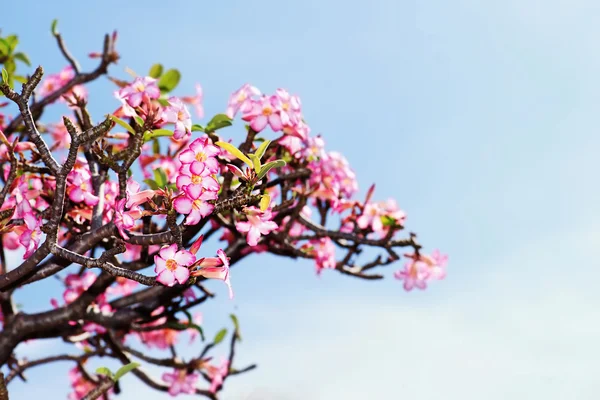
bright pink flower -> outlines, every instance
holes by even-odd
[[[184,164],[180,170],[181,175],[177,176],[176,185],[180,190],[184,190],[188,187],[195,187],[196,190],[218,192],[220,188],[218,181],[213,177],[210,170],[200,163],[193,163],[191,164]]]
[[[219,170],[219,164],[216,157],[221,152],[219,148],[211,144],[209,138],[205,136],[194,140],[190,143],[189,147],[180,153],[179,159],[183,165],[190,164],[196,169],[204,165],[211,173],[217,173]]]
[[[156,99],[160,97],[160,90],[158,87],[156,79],[149,77],[137,77],[131,84],[120,89],[119,91],[115,92],[115,97],[123,103],[123,111],[126,116],[132,116],[136,115],[135,108],[141,105],[144,96],[150,99]]]
[[[273,131],[280,131],[283,127],[283,123],[279,112],[280,102],[279,98],[275,96],[264,96],[258,101],[252,103],[252,108],[245,113],[242,117],[243,120],[249,122],[252,129],[257,132],[262,131],[268,124]]]
[[[114,222],[120,234],[124,239],[128,240],[129,236],[127,235],[126,230],[130,230],[134,228],[136,221],[142,217],[142,211],[139,206],[135,206],[131,207],[132,208],[125,212],[125,205],[127,201],[126,199],[122,199],[117,202],[115,207]]]
[[[278,226],[275,222],[271,221],[273,217],[271,210],[262,211],[255,206],[245,208],[245,211],[248,221],[237,222],[236,225],[237,230],[242,233],[247,233],[247,243],[251,246],[256,246],[261,235],[266,235],[275,230]]]
[[[171,396],[175,396],[181,393],[186,394],[195,394],[195,386],[198,380],[199,376],[198,374],[188,374],[184,368],[180,370],[175,370],[171,373],[164,373],[162,376],[162,380],[166,382],[169,386],[168,392]]]
[[[198,118],[204,118],[203,95],[203,90],[200,84],[195,84],[196,92],[196,96],[186,96],[181,98],[182,101],[187,104],[194,105],[195,111]]]
[[[218,198],[216,192],[212,191],[203,191],[201,185],[187,185],[182,192],[185,192],[174,200],[173,204],[176,211],[187,216],[185,223],[187,225],[195,225],[204,217],[212,213],[214,206],[206,201]]]
[[[71,142],[71,137],[61,120],[61,123],[49,125],[49,131],[52,137],[54,143],[52,148],[61,149],[65,149],[69,147]]]
[[[91,176],[86,164],[85,168],[74,168],[68,175],[68,185],[67,190],[69,197],[69,199],[76,203],[80,203],[83,202],[90,207],[94,206],[99,202],[99,198],[92,193]]]
[[[131,178],[129,178],[126,189],[127,197],[126,207],[130,208],[136,205],[140,205],[152,198],[155,194],[154,190],[148,190],[140,191],[140,184]]]
[[[68,400],[80,400],[84,398],[88,392],[94,389],[96,385],[92,382],[88,381],[83,375],[77,365],[69,371],[69,378],[73,391],[68,396]]]
[[[36,216],[28,200],[23,200],[17,205],[16,214],[24,220],[26,228],[21,234],[19,238],[19,243],[25,247],[26,251],[23,257],[24,259],[28,258],[37,250],[42,233],[40,229],[41,225],[41,218]]]
[[[192,125],[191,116],[186,106],[179,98],[173,96],[168,99],[170,105],[164,109],[162,118],[165,122],[174,123],[175,126],[173,138],[177,140],[184,138],[186,135],[190,135]]]
[[[252,107],[253,96],[260,96],[261,94],[257,88],[247,83],[231,95],[228,102],[228,106],[226,111],[226,115],[233,119],[236,113],[240,110],[244,113],[248,112]]]
[[[406,258],[410,258],[414,262],[421,262],[426,266],[427,278],[435,280],[441,280],[445,278],[446,274],[446,268],[447,264],[448,256],[443,254],[437,249],[430,255],[426,255],[422,254],[418,257],[414,254],[404,254]]]
[[[58,90],[64,86],[75,76],[75,72],[71,66],[68,66],[59,72],[55,74],[48,74],[40,85],[38,91],[38,95],[41,97],[45,97],[53,93]]]
[[[403,270],[399,270],[394,273],[394,277],[399,280],[404,280],[404,289],[407,291],[411,291],[415,287],[416,287],[422,290],[427,287],[427,280],[429,277],[429,273],[428,266],[425,262],[412,260],[406,263]]]
[[[217,252],[218,257],[200,258],[194,267],[201,267],[195,270],[190,274],[193,276],[202,276],[209,279],[218,279],[223,280],[228,287],[230,299],[234,297],[229,276],[229,259],[221,248]]]
[[[193,264],[196,260],[196,258],[193,254],[186,250],[181,250],[177,251],[177,244],[172,244],[168,246],[164,246],[154,258],[156,266],[155,271],[157,274],[157,281],[166,286],[174,286],[177,281],[180,284],[185,284],[189,277],[189,270],[187,267]]]

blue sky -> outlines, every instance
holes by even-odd
[[[111,73],[122,76],[125,65],[142,74],[156,61],[183,71],[180,94],[192,93],[195,81],[204,85],[207,115],[223,112],[229,93],[248,81],[267,93],[281,86],[301,95],[305,116],[315,133],[323,133],[329,149],[343,152],[356,170],[362,191],[377,181],[376,198],[394,197],[408,215],[408,229],[416,231],[427,249],[439,248],[450,255],[449,276],[424,292],[404,293],[398,281],[362,282],[330,272],[316,279],[313,264],[266,257],[249,258],[232,271],[236,300],[228,302],[223,286],[213,285],[220,298],[204,308],[208,332],[219,330],[229,312],[238,313],[245,337],[239,351],[241,361],[259,363],[259,370],[228,382],[223,399],[417,399],[597,399],[600,388],[595,372],[600,365],[598,296],[600,223],[597,173],[599,166],[600,55],[597,44],[600,3],[582,0],[508,1],[317,1],[289,2],[232,0],[227,2],[159,1],[47,2],[30,8],[16,7],[2,23],[3,33],[16,32],[34,64],[42,64],[49,73],[65,66],[48,29],[55,16],[70,49],[88,69],[96,65],[84,55],[100,49],[102,34],[117,28],[122,61]],[[67,364],[30,372],[31,385],[14,384],[14,399],[55,388],[58,397],[68,391]],[[92,109],[97,119],[115,108],[115,100],[106,95],[107,81],[92,84]],[[127,376],[121,398],[162,398]],[[22,354],[36,355],[57,352],[59,345],[47,342],[30,345]],[[239,124],[226,132],[238,141],[243,137]],[[16,299],[26,302],[25,289]]]

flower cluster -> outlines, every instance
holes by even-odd
[[[203,218],[207,216],[213,211],[214,206],[207,201],[217,199],[220,186],[218,182],[215,178],[215,174],[219,171],[219,165],[216,156],[221,152],[216,146],[212,145],[208,137],[203,137],[192,141],[186,149],[180,153],[179,158],[182,165],[179,170],[179,175],[176,181],[177,188],[182,192],[174,201],[173,204],[176,211],[187,216],[186,221],[186,225],[193,225],[198,223]]]

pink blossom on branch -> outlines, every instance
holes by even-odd
[[[198,118],[204,118],[203,95],[203,90],[200,84],[195,85],[196,92],[196,96],[185,96],[180,99],[185,103],[194,106],[195,111]]]
[[[154,258],[156,266],[155,271],[157,274],[157,281],[166,286],[174,286],[176,282],[180,284],[185,284],[190,276],[188,267],[196,261],[196,258],[193,254],[186,250],[181,250],[177,251],[177,244],[172,244],[168,246],[164,246]]]
[[[202,166],[206,167],[211,173],[217,173],[219,170],[219,164],[216,158],[221,152],[219,148],[211,144],[209,138],[205,136],[194,140],[189,145],[189,147],[182,151],[179,156],[179,159],[183,165],[191,164],[190,169],[193,165],[195,169]]]
[[[168,393],[172,396],[176,396],[179,394],[195,394],[195,386],[198,380],[199,376],[198,374],[188,374],[184,368],[179,370],[175,369],[172,373],[163,373],[162,380],[168,384],[169,388]]]
[[[168,99],[169,105],[163,111],[162,119],[166,122],[175,124],[175,126],[173,138],[177,140],[182,139],[191,134],[192,123],[190,114],[184,103],[178,98],[173,96]]]
[[[137,77],[132,83],[115,92],[115,97],[123,103],[123,111],[126,116],[132,116],[136,115],[135,108],[140,106],[145,96],[149,99],[156,99],[160,97],[160,90],[158,87],[156,79],[149,77]]]
[[[223,280],[228,287],[230,300],[234,296],[229,276],[229,259],[221,248],[217,252],[218,257],[200,258],[194,265],[194,267],[198,268],[191,273],[192,276],[201,276],[210,279],[216,279]]]
[[[244,209],[248,222],[243,221],[237,222],[235,226],[238,231],[242,233],[247,233],[247,243],[251,246],[256,246],[261,235],[266,235],[277,229],[278,225],[271,220],[273,217],[271,210],[268,209],[263,212],[256,207],[252,206]]]
[[[185,224],[188,225],[195,225],[204,217],[212,213],[214,206],[206,201],[218,198],[216,192],[203,190],[200,185],[188,185],[183,189],[183,193],[173,201],[173,205],[176,211],[187,216]]]

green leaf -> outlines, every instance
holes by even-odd
[[[5,68],[2,68],[1,74],[2,76],[2,81],[7,84],[8,84],[9,78],[8,73]]]
[[[193,124],[191,130],[193,132],[197,131],[204,132],[204,127],[203,127],[199,124]]]
[[[144,121],[140,116],[136,115],[133,116],[133,117],[137,124],[141,127],[143,127],[145,122]]]
[[[238,149],[233,145],[225,142],[220,141],[215,143],[215,145],[219,146],[227,151],[232,155],[243,161],[245,163],[252,168],[253,164],[251,160],[247,157]]]
[[[141,364],[136,362],[132,362],[130,363],[125,365],[120,368],[115,374],[113,379],[116,381],[118,380],[124,375],[136,368],[140,366]]]
[[[180,72],[175,69],[170,69],[163,74],[160,78],[158,82],[158,86],[162,93],[167,93],[173,90],[178,84],[180,80],[181,76]]]
[[[264,211],[268,208],[269,204],[270,206],[271,198],[269,194],[264,194],[261,199],[259,205],[261,211]]]
[[[146,179],[142,181],[145,182],[152,190],[156,190],[160,189],[160,188],[156,182],[154,180],[150,179]]]
[[[163,98],[159,98],[158,100],[157,98],[158,103],[162,106],[166,107],[170,105],[169,101],[168,100]]]
[[[153,78],[157,79],[161,76],[163,71],[163,67],[162,64],[157,63],[152,66],[149,71],[149,76]]]
[[[96,369],[96,374],[99,374],[104,375],[112,379],[113,379],[113,374],[110,369],[109,369],[106,367],[100,367]]]
[[[173,136],[174,132],[166,129],[155,129],[157,130],[148,131],[144,133],[144,142],[146,142],[159,137],[169,137]]]
[[[252,161],[254,170],[255,170],[257,174],[259,173],[261,169],[261,165],[260,161],[256,155],[254,154],[248,154],[248,156]]]
[[[261,179],[268,173],[270,169],[275,168],[280,168],[286,165],[286,162],[283,160],[276,160],[263,165],[260,171],[257,175],[257,181]]]
[[[391,227],[397,225],[397,223],[396,219],[388,215],[384,215],[380,217],[383,226],[387,227]]]
[[[154,139],[153,142],[153,150],[154,154],[160,154],[160,144],[158,140],[156,139]]]
[[[5,39],[9,46],[9,54],[11,54],[14,50],[16,47],[18,43],[18,37],[15,35],[10,35],[5,38]]]
[[[163,169],[159,167],[159,168],[154,169],[153,174],[154,172],[154,179],[156,183],[160,188],[164,188],[169,182],[168,183],[168,178],[166,174]]]
[[[241,339],[239,323],[237,316],[234,314],[230,314],[230,317],[234,325],[235,331],[235,333],[237,337],[237,339],[241,341]]]
[[[135,130],[126,122],[119,118],[113,115],[110,115],[110,119],[117,124],[124,128],[129,132],[133,134],[135,134]]]
[[[202,329],[199,325],[191,323],[190,325],[189,323],[189,328],[197,330],[199,333],[202,341],[205,341],[205,338],[204,333]]]
[[[13,59],[9,59],[4,62],[4,66],[9,74],[10,75],[14,74],[14,73],[16,70],[16,64],[14,60]]]
[[[214,345],[216,345],[223,341],[227,333],[227,329],[223,328],[216,334],[213,340]]]
[[[9,55],[10,51],[10,46],[8,42],[5,39],[1,38],[0,39],[0,55]]]
[[[15,80],[23,84],[24,84],[29,80],[26,77],[18,75],[14,75],[13,78]]]
[[[232,125],[232,119],[230,118],[225,114],[216,114],[210,121],[207,125],[205,129],[206,132],[213,132],[219,129]]]
[[[52,22],[51,27],[51,31],[52,35],[57,35],[58,33],[57,28],[58,20],[56,19],[55,18]]]
[[[18,60],[24,63],[28,66],[31,66],[31,63],[28,57],[25,53],[19,52],[18,52],[14,54],[13,57],[16,60]]]
[[[261,160],[267,148],[271,142],[270,140],[265,140],[257,149],[254,154],[255,154],[258,159]]]

